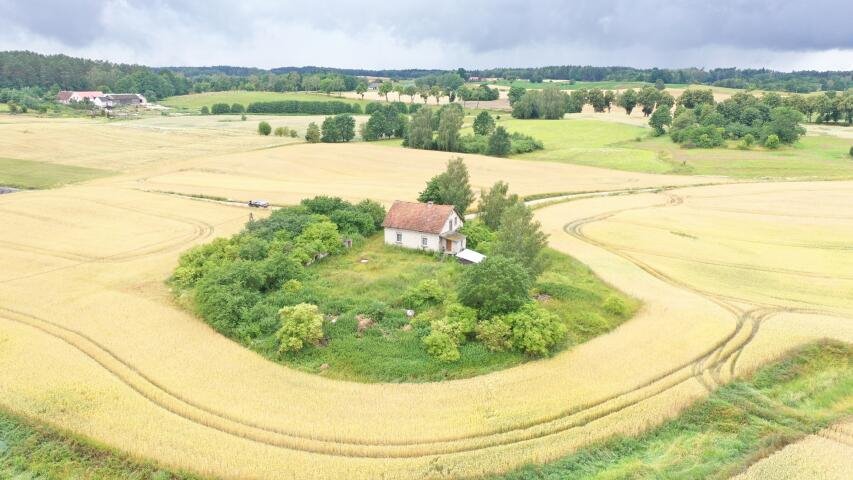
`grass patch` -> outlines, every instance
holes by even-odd
[[[621,170],[655,173],[670,173],[673,169],[673,164],[663,160],[654,152],[636,148],[634,144],[637,137],[645,137],[648,133],[648,128],[613,122],[579,119],[547,120],[523,120],[503,118],[497,122],[511,132],[519,132],[541,140],[546,148],[542,150],[510,157],[516,159],[561,162]]]
[[[252,91],[225,91],[221,92],[210,92],[169,97],[164,99],[160,102],[162,105],[182,110],[198,113],[202,106],[210,106],[216,103],[226,103],[230,105],[234,103],[240,103],[245,107],[254,102],[261,102],[291,100],[308,101],[340,101],[352,104],[356,103],[365,106],[369,101],[344,97],[335,95],[328,95],[316,93],[298,92],[287,93]]]
[[[34,479],[121,480],[186,480],[202,478],[187,474],[169,472],[158,468],[152,464],[133,460],[102,445],[93,444],[43,426],[37,426],[23,419],[0,410],[0,478],[27,480]]]
[[[789,444],[818,431],[853,412],[849,399],[853,393],[853,347],[836,343],[820,343],[795,352],[782,361],[762,369],[749,379],[736,381],[719,389],[706,400],[687,409],[677,418],[650,432],[635,438],[619,438],[585,448],[558,461],[544,466],[532,466],[498,478],[510,480],[545,479],[640,478],[719,479],[729,478],[759,460]]]
[[[327,341],[323,346],[311,346],[297,353],[279,357],[274,336],[261,337],[245,345],[269,358],[299,369],[333,378],[365,382],[418,382],[465,378],[517,365],[531,359],[521,352],[490,352],[481,342],[469,341],[460,346],[461,358],[456,362],[446,364],[427,354],[421,338],[429,332],[429,320],[443,316],[443,305],[417,312],[410,330],[404,308],[398,306],[401,295],[409,287],[427,279],[435,279],[448,292],[454,292],[457,278],[464,267],[455,260],[384,245],[383,235],[375,235],[343,255],[330,257],[309,269],[311,277],[303,283],[304,292],[326,313],[333,315],[334,323],[327,320],[324,327]],[[585,266],[570,257],[549,249],[545,253],[550,265],[536,283],[535,291],[542,299],[542,305],[565,321],[569,331],[568,339],[558,350],[574,345],[611,330],[632,316],[640,304],[606,285]],[[356,335],[358,313],[377,309],[382,304],[389,306],[376,320],[376,324],[360,336]],[[608,309],[606,303],[616,297],[624,309],[617,311]]]
[[[65,184],[79,182],[112,175],[115,173],[107,170],[26,160],[0,158],[0,186],[28,189],[44,189],[57,187]]]
[[[631,147],[657,153],[658,157],[668,159],[673,165],[686,169],[685,173],[692,173],[700,175],[724,175],[741,179],[763,178],[786,179],[790,178],[805,179],[840,179],[853,178],[853,160],[849,155],[849,149],[853,144],[853,140],[830,136],[804,136],[793,146],[784,146],[776,150],[768,150],[758,147],[748,150],[740,150],[736,148],[736,142],[729,142],[726,148],[704,149],[685,149],[672,142],[668,136],[644,138],[641,142],[623,143],[619,146]]]

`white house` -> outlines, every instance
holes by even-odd
[[[457,231],[463,226],[463,221],[457,214],[452,205],[440,205],[429,203],[422,203],[395,201],[388,211],[383,223],[385,244],[400,246],[406,248],[455,254],[466,248],[466,237]]]
[[[68,104],[72,102],[83,102],[87,100],[92,101],[96,98],[105,95],[100,91],[60,91],[57,95],[57,100],[59,103]]]

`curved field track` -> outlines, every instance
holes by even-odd
[[[839,299],[826,292],[847,292],[846,267],[853,233],[842,219],[835,230],[827,229],[820,215],[853,216],[853,184],[790,184],[722,186],[582,199],[537,210],[553,246],[582,260],[609,283],[646,302],[639,315],[615,331],[551,358],[476,378],[433,384],[354,384],[297,372],[269,362],[219,335],[174,303],[163,282],[175,265],[179,252],[195,244],[238,231],[249,216],[246,208],[127,189],[127,177],[50,191],[18,193],[0,199],[0,257],[0,405],[167,466],[228,478],[440,478],[500,472],[531,462],[552,460],[590,442],[616,434],[633,434],[671,417],[715,387],[798,344],[824,336],[853,342],[850,296]],[[782,220],[787,233],[767,249],[805,248],[814,262],[792,265],[785,253],[755,256],[753,246],[776,227]],[[734,266],[749,267],[775,285],[713,281]],[[797,288],[790,276],[821,282],[821,289]],[[488,163],[473,161],[472,177],[491,175]],[[764,221],[737,221],[743,213],[725,210],[750,210]],[[720,265],[708,265],[707,250],[720,253]],[[696,249],[683,245],[691,236],[708,243]],[[679,262],[694,262],[704,268],[681,267]],[[658,238],[647,232],[679,232]]]

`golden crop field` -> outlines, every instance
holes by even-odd
[[[853,237],[853,183],[743,184],[686,188],[722,179],[650,175],[560,164],[465,155],[475,188],[503,179],[521,194],[686,186],[672,191],[580,199],[536,210],[552,246],[584,262],[607,283],[645,302],[641,311],[618,329],[552,357],[471,379],[419,384],[363,384],[331,380],[274,364],[222,336],[174,302],[164,282],[185,249],[240,230],[249,217],[247,207],[157,192],[290,202],[323,192],[348,198],[413,199],[428,178],[440,171],[451,154],[362,145],[275,145],[289,141],[206,123],[166,117],[125,123],[33,120],[0,125],[0,156],[103,167],[124,173],[58,189],[0,195],[0,406],[164,466],[225,478],[427,478],[474,477],[555,459],[589,443],[616,435],[636,434],[671,417],[721,384],[809,340],[828,337],[853,342],[850,268]],[[71,144],[87,135],[113,140]],[[38,142],[28,142],[23,130],[38,131]],[[810,263],[797,263],[794,248]]]
[[[853,470],[853,457],[849,454],[853,444],[853,425],[849,422],[842,422],[788,446],[753,465],[743,474],[737,476],[732,480],[754,480],[770,478],[782,480],[790,480],[806,478],[818,478],[830,480],[843,480],[848,478]]]

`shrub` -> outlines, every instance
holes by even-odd
[[[473,123],[473,130],[476,135],[480,135],[485,136],[491,135],[495,128],[495,120],[487,111],[483,111],[478,114]]]
[[[428,335],[423,338],[423,342],[429,355],[434,357],[443,362],[456,362],[460,357],[459,347],[450,334],[437,330],[432,330]]]
[[[212,106],[210,112],[215,115],[226,114],[231,113],[231,108],[228,104],[224,103],[217,103]]]
[[[780,141],[779,137],[775,134],[771,134],[765,139],[764,146],[769,149],[777,149],[780,145]]]
[[[615,316],[620,317],[624,317],[628,312],[628,307],[623,300],[616,296],[610,295],[605,300],[602,305],[603,310],[608,313]]]
[[[516,262],[505,257],[497,256],[490,256],[481,263],[466,267],[457,285],[459,301],[464,305],[478,310],[480,318],[488,318],[516,310],[529,300],[528,294],[531,284],[530,278],[526,270]]]
[[[308,143],[316,143],[320,142],[321,138],[320,130],[315,122],[310,122],[307,128],[305,138]]]
[[[849,154],[852,158],[853,156],[853,146],[851,146],[849,152]]]
[[[290,137],[292,138],[296,138],[298,135],[297,131],[294,129],[290,129],[289,134]]]
[[[282,323],[276,335],[279,341],[279,354],[300,351],[307,344],[313,344],[323,338],[323,317],[316,305],[303,303],[297,305],[283,308],[278,312]]]
[[[515,132],[510,135],[511,145],[510,154],[517,154],[528,153],[545,148],[542,142],[530,136]]]
[[[210,114],[210,111],[208,107],[206,106],[202,106],[200,110],[200,112],[202,115],[206,115]]]
[[[738,146],[738,148],[745,150],[750,148],[754,143],[754,137],[750,134],[745,134],[747,135],[743,136]]]
[[[261,121],[258,126],[258,131],[260,135],[266,136],[270,135],[272,129],[269,123],[265,121]]]
[[[401,301],[402,306],[416,310],[419,310],[427,306],[438,304],[444,301],[448,293],[439,284],[436,280],[431,279],[427,279],[414,286],[408,288],[403,294]]]
[[[230,108],[230,112],[233,113],[241,113],[245,112],[245,108],[242,104],[238,103],[234,103]]]
[[[510,340],[511,328],[499,315],[490,319],[482,321],[476,326],[477,339],[483,343],[490,351],[504,351],[512,348],[512,344]]]
[[[247,116],[244,114],[242,114],[241,117],[241,121],[245,121],[247,120]]]
[[[290,279],[282,284],[282,291],[289,294],[293,294],[297,293],[302,290],[303,285],[299,280],[295,279]]]
[[[566,338],[567,329],[557,316],[534,303],[528,303],[518,311],[504,316],[503,321],[508,324],[511,330],[510,340],[514,349],[518,350],[531,355],[547,355],[552,347]]]
[[[493,133],[489,138],[487,151],[488,155],[504,157],[510,153],[511,149],[511,142],[510,137],[505,128],[501,126],[496,128]]]
[[[274,132],[275,136],[283,137],[289,135],[289,129],[286,127],[277,127]]]

